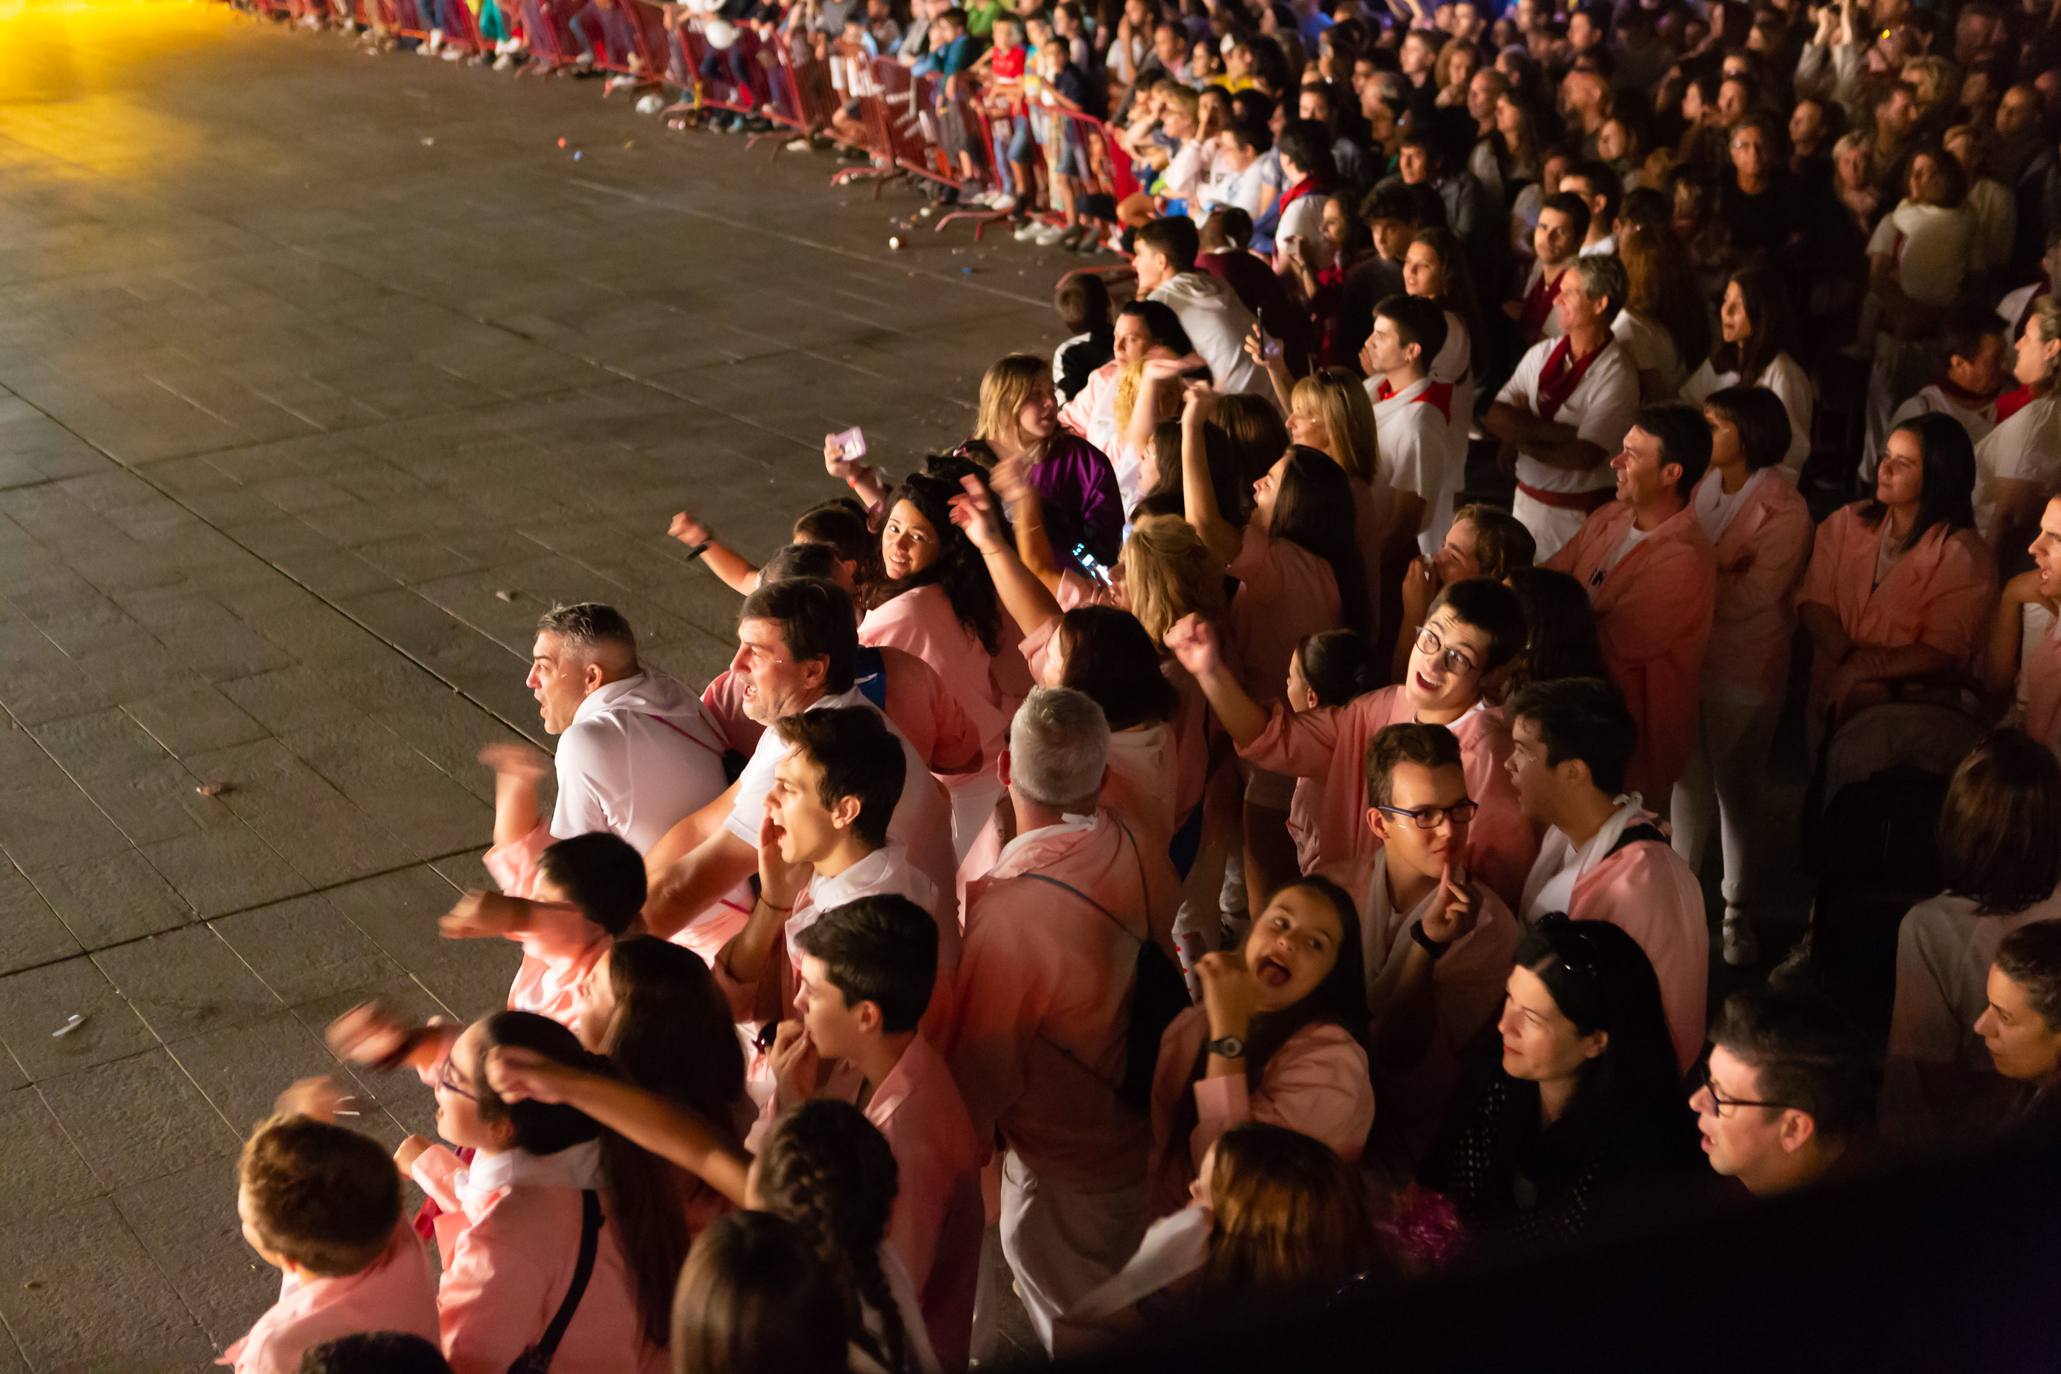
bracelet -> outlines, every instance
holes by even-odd
[[[698,560],[710,546],[712,541],[705,540],[688,547],[687,556],[688,561]]]
[[[771,910],[785,914],[789,914],[795,909],[793,905],[783,906],[772,902],[761,893],[757,899],[757,903]]]
[[[1420,921],[1411,923],[1410,934],[1413,941],[1426,951],[1434,962],[1439,959],[1450,949],[1450,943],[1434,941],[1424,931]]]

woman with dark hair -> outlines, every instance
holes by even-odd
[[[1390,1271],[1368,1207],[1367,1189],[1356,1169],[1320,1142],[1297,1130],[1251,1121],[1228,1130],[1207,1150],[1188,1205],[1154,1223],[1126,1267],[1067,1312],[1068,1322],[1127,1331],[1260,1304],[1321,1298],[1360,1278]]]
[[[1527,635],[1525,646],[1514,658],[1498,684],[1498,700],[1508,701],[1528,683],[1574,678],[1611,679],[1603,659],[1592,604],[1580,582],[1568,574],[1531,566],[1512,569],[1503,579],[1517,597],[1525,616]]]
[[[665,1164],[570,1106],[500,1096],[487,1080],[486,1059],[498,1047],[518,1048],[552,1064],[607,1076],[608,1062],[587,1052],[565,1026],[532,1013],[500,1012],[466,1028],[434,1075],[437,1130],[449,1144],[474,1150],[469,1166],[451,1150],[411,1134],[395,1153],[396,1162],[443,1209],[435,1224],[444,1264],[438,1303],[443,1342],[454,1371],[505,1371],[540,1341],[571,1281],[588,1228],[599,1231],[593,1269],[550,1367],[556,1370],[656,1374],[665,1369],[673,1285],[689,1248],[686,1222],[679,1207],[652,1204],[673,1194]]]
[[[581,982],[567,1023],[588,1051],[607,1056],[631,1083],[666,1097],[719,1123],[748,1124],[751,1108],[744,1098],[745,1065],[729,1007],[707,964],[685,947],[647,935],[617,941]]]
[[[1772,268],[1751,268],[1733,273],[1725,288],[1719,314],[1721,342],[1681,388],[1681,399],[1700,406],[1716,390],[1739,385],[1759,386],[1775,392],[1790,417],[1791,436],[1781,469],[1793,484],[1798,478],[1810,450],[1813,392],[1809,377],[1795,355],[1801,344],[1785,282]]]
[[[2050,750],[2016,729],[2000,729],[1984,739],[1954,771],[1937,828],[1944,890],[1909,909],[1898,931],[1896,982],[1887,1052],[1894,1059],[1955,1065],[1980,1073],[1988,1067],[1988,1057],[1971,1026],[1986,1006],[1985,980],[2002,938],[2027,923],[2061,918],[2061,845],[2061,765]]]
[[[1311,635],[1298,644],[1289,664],[1286,701],[1291,713],[1348,705],[1353,699],[1384,686],[1367,640],[1354,630],[1334,629]],[[1289,814],[1289,832],[1295,843],[1300,872],[1312,872],[1320,862],[1318,816],[1324,782],[1318,778],[1297,777]]]
[[[867,521],[865,508],[853,497],[841,497],[812,506],[796,519],[791,532],[791,544],[828,546],[843,568],[836,580],[854,592],[877,581],[880,575],[879,544]],[[748,595],[760,585],[761,569],[753,567],[745,557],[718,541],[710,528],[686,511],[675,513],[667,533],[690,548],[690,557],[697,559],[738,595]]]
[[[844,1305],[829,1267],[819,1257],[806,1230],[771,1213],[746,1211],[726,1216],[698,1237],[680,1276],[674,1300],[671,1350],[674,1374],[848,1374],[850,1334],[842,1319]]]
[[[1677,1061],[1653,968],[1633,936],[1613,924],[1549,916],[1534,924],[1518,946],[1496,1032],[1480,1041],[1420,1176],[1425,1184],[1450,1196],[1480,1254],[1526,1256],[1577,1240],[1590,1231],[1612,1192],[1637,1180],[1650,1183],[1655,1171],[1693,1165],[1693,1120],[1683,1107]]]
[[[1432,301],[1445,312],[1446,339],[1429,365],[1428,374],[1433,383],[1452,388],[1447,413],[1454,446],[1447,462],[1464,461],[1467,430],[1472,423],[1477,374],[1475,351],[1488,345],[1482,329],[1480,306],[1464,244],[1450,229],[1436,227],[1418,231],[1405,252],[1403,271],[1406,294]]]
[[[1691,508],[1716,552],[1718,576],[1714,618],[1702,668],[1702,688],[1689,757],[1673,794],[1674,849],[1699,873],[1714,832],[1722,836],[1725,960],[1736,966],[1754,963],[1758,952],[1750,916],[1761,866],[1758,829],[1766,767],[1785,697],[1795,621],[1793,598],[1811,548],[1813,525],[1805,500],[1776,473],[1790,440],[1788,417],[1778,397],[1762,387],[1730,387],[1711,394],[1703,408],[1711,433],[1711,466],[1692,493]]]
[[[1163,1036],[1152,1092],[1153,1136],[1152,1209],[1161,1215],[1181,1206],[1210,1146],[1231,1127],[1252,1119],[1285,1126],[1321,1141],[1348,1163],[1357,1160],[1373,1121],[1375,1103],[1363,1041],[1367,1020],[1359,919],[1349,895],[1328,879],[1309,877],[1282,887],[1254,921],[1240,951],[1207,954],[1195,966],[1203,1003],[1177,1014]]]
[[[996,591],[977,550],[951,521],[951,500],[958,490],[941,478],[916,473],[894,492],[880,538],[885,579],[870,591],[858,632],[861,646],[899,650],[923,661],[937,674],[949,696],[963,709],[981,741],[983,759],[991,762],[999,757],[1016,702],[1029,687],[1020,662],[1002,639],[1003,618]],[[962,860],[988,822],[1002,785],[986,768],[975,777],[955,779],[952,785],[954,846]]]
[[[1617,248],[1627,276],[1627,302],[1611,323],[1611,334],[1631,351],[1639,374],[1641,402],[1649,404],[1674,396],[1681,387],[1692,362],[1700,363],[1709,353],[1708,307],[1698,288],[1693,264],[1668,220],[1631,220],[1620,216]]]
[[[1997,596],[1997,575],[1990,551],[1974,530],[1970,498],[1975,474],[1973,451],[1963,426],[1945,414],[1916,415],[1889,434],[1878,469],[1874,499],[1851,504],[1833,513],[1818,527],[1809,567],[1797,597],[1797,618],[1815,647],[1810,703],[1815,724],[1829,708],[1841,714],[1884,694],[1883,684],[1905,679],[1951,676],[1964,670]]]

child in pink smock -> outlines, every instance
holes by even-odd
[[[239,1163],[238,1211],[245,1239],[263,1260],[284,1272],[279,1299],[218,1361],[241,1374],[294,1374],[306,1349],[336,1338],[366,1331],[395,1331],[438,1339],[435,1285],[420,1241],[402,1221],[400,1181],[384,1149],[370,1138],[306,1114],[278,1115],[260,1125],[246,1145]]]

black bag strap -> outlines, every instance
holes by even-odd
[[[1144,908],[1146,932],[1143,936],[1137,935],[1113,912],[1071,884],[1042,873],[1026,873],[1019,876],[1044,883],[1067,892],[1102,915],[1129,937],[1141,945],[1151,943],[1151,934],[1149,908],[1150,894],[1141,851],[1134,836],[1122,820],[1112,814],[1109,818],[1117,827],[1132,850],[1138,870],[1141,903]]]
[[[1641,822],[1626,826],[1608,853],[1614,854],[1632,844],[1642,842],[1668,843],[1666,835],[1653,823]]]
[[[582,1191],[583,1211],[581,1243],[573,1277],[566,1294],[540,1341],[520,1356],[510,1374],[526,1374],[530,1371],[546,1371],[572,1320],[590,1280],[598,1248],[598,1238],[603,1219],[598,1193],[591,1188]]]

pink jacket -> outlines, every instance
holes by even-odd
[[[1688,758],[1696,734],[1703,663],[1713,617],[1717,579],[1715,554],[1693,511],[1686,507],[1657,528],[1606,572],[1607,561],[1631,529],[1635,513],[1627,504],[1615,501],[1589,516],[1572,540],[1548,561],[1546,567],[1573,575],[1587,588],[1596,616],[1602,654],[1639,728],[1639,742],[1627,770],[1627,787],[1664,806]]]
[[[1078,817],[1016,837],[987,876],[969,884],[965,936],[948,1058],[984,1151],[998,1133],[1038,1177],[1070,1179],[1108,1190],[1128,1175],[1142,1180],[1150,1138],[1144,1117],[1118,1099],[1140,939],[1155,938],[1172,957],[1172,924],[1180,889],[1165,852],[1099,809],[1093,818]],[[1090,900],[1084,901],[1046,880],[1063,882]]]
[[[518,1152],[473,1161],[470,1173],[450,1150],[437,1145],[417,1159],[411,1176],[444,1210],[433,1222],[445,1268],[437,1299],[443,1348],[454,1374],[505,1374],[512,1361],[542,1336],[570,1286],[578,1256],[582,1222],[582,1187],[598,1187],[598,1142],[588,1142],[547,1157]],[[666,1351],[643,1340],[634,1287],[612,1220],[604,1220],[591,1278],[552,1363],[553,1374],[665,1374],[669,1367]],[[488,1170],[512,1174],[510,1186],[488,1187],[481,1175]]]
[[[579,986],[593,967],[607,954],[615,941],[607,932],[574,910],[547,907],[534,910],[532,929],[519,938],[524,954],[508,997],[509,1010],[534,1012],[569,1025]]]
[[[936,673],[944,688],[943,695],[957,703],[974,727],[985,760],[997,758],[1016,705],[1005,695],[995,672],[995,656],[988,653],[976,635],[960,622],[943,587],[932,583],[903,593],[867,613],[858,628],[862,645],[897,649],[919,660]],[[889,667],[890,685],[895,674]]]
[[[1229,632],[1240,679],[1249,695],[1262,702],[1278,701],[1285,697],[1288,668],[1295,648],[1306,636],[1341,625],[1341,601],[1336,579],[1330,564],[1292,541],[1271,539],[1256,519],[1245,527],[1242,546],[1225,571],[1240,583],[1229,608]]]
[[[1685,1073],[1700,1053],[1705,1039],[1709,959],[1709,938],[1701,885],[1692,871],[1665,841],[1636,840],[1599,859],[1576,881],[1568,915],[1577,920],[1600,920],[1615,924],[1634,937],[1653,964],[1680,1067]],[[1658,825],[1657,818],[1642,813],[1632,822]]]
[[[1239,752],[1259,767],[1321,782],[1314,818],[1318,866],[1332,865],[1373,853],[1380,845],[1366,825],[1365,756],[1374,735],[1389,725],[1413,721],[1416,712],[1403,687],[1385,687],[1357,698],[1343,706],[1293,713],[1276,704],[1263,734]],[[1469,795],[1481,807],[1470,826],[1467,862],[1490,888],[1514,908],[1538,850],[1538,833],[1522,813],[1505,764],[1511,749],[1509,729],[1498,711],[1479,703],[1450,727],[1459,740]]]
[[[944,1370],[962,1370],[968,1363],[974,1303],[986,1217],[980,1186],[981,1149],[961,1095],[942,1056],[921,1036],[911,1040],[895,1067],[874,1090],[863,1111],[887,1139],[899,1167],[899,1185],[887,1238],[910,1275],[938,1361]]]
[[[1152,1092],[1153,1159],[1151,1209],[1155,1217],[1177,1210],[1188,1202],[1188,1190],[1209,1147],[1230,1128],[1252,1120],[1281,1125],[1321,1141],[1349,1163],[1358,1161],[1375,1117],[1375,1102],[1366,1052],[1352,1036],[1335,1024],[1312,1024],[1297,1030],[1270,1055],[1256,1090],[1249,1088],[1245,1075],[1193,1078],[1195,1065],[1208,1033],[1207,1018],[1201,1007],[1191,1007],[1177,1015],[1163,1036]],[[1176,1110],[1182,1095],[1193,1090],[1198,1119],[1184,1140],[1175,1138]]]
[[[1813,522],[1802,495],[1776,471],[1768,470],[1765,479],[1756,478],[1714,545],[1717,569],[1717,596],[1702,678],[1705,687],[1722,686],[1761,700],[1778,700],[1785,694],[1795,625],[1794,595],[1802,580],[1813,539]],[[1703,479],[1706,484],[1722,481],[1714,471]]]
[[[709,682],[700,699],[728,749],[748,756],[755,748],[766,727],[748,716],[743,708],[745,679],[726,668]]]
[[[1811,561],[1796,602],[1825,605],[1835,611],[1845,632],[1858,645],[1898,648],[1921,643],[1965,664],[1984,631],[1998,593],[1996,569],[1989,549],[1971,529],[1948,534],[1936,525],[1894,563],[1879,586],[1874,585],[1880,530],[1863,523],[1860,513],[1867,503],[1857,502],[1831,514],[1817,529]],[[1819,658],[1814,668],[1810,705],[1819,712],[1826,706],[1825,686],[1835,666]]]
[[[980,734],[936,674],[922,659],[892,647],[879,647],[886,680],[884,712],[934,775],[944,778],[982,769]],[[749,757],[766,728],[743,714],[743,681],[727,669],[710,682],[701,699],[729,747]]]
[[[436,1343],[439,1338],[436,1288],[422,1244],[411,1226],[398,1224],[386,1250],[362,1271],[341,1277],[300,1279],[290,1275],[283,1278],[280,1296],[240,1340],[229,1346],[217,1364],[232,1365],[237,1374],[295,1374],[305,1350],[334,1339],[363,1332],[392,1331],[416,1335]]]

